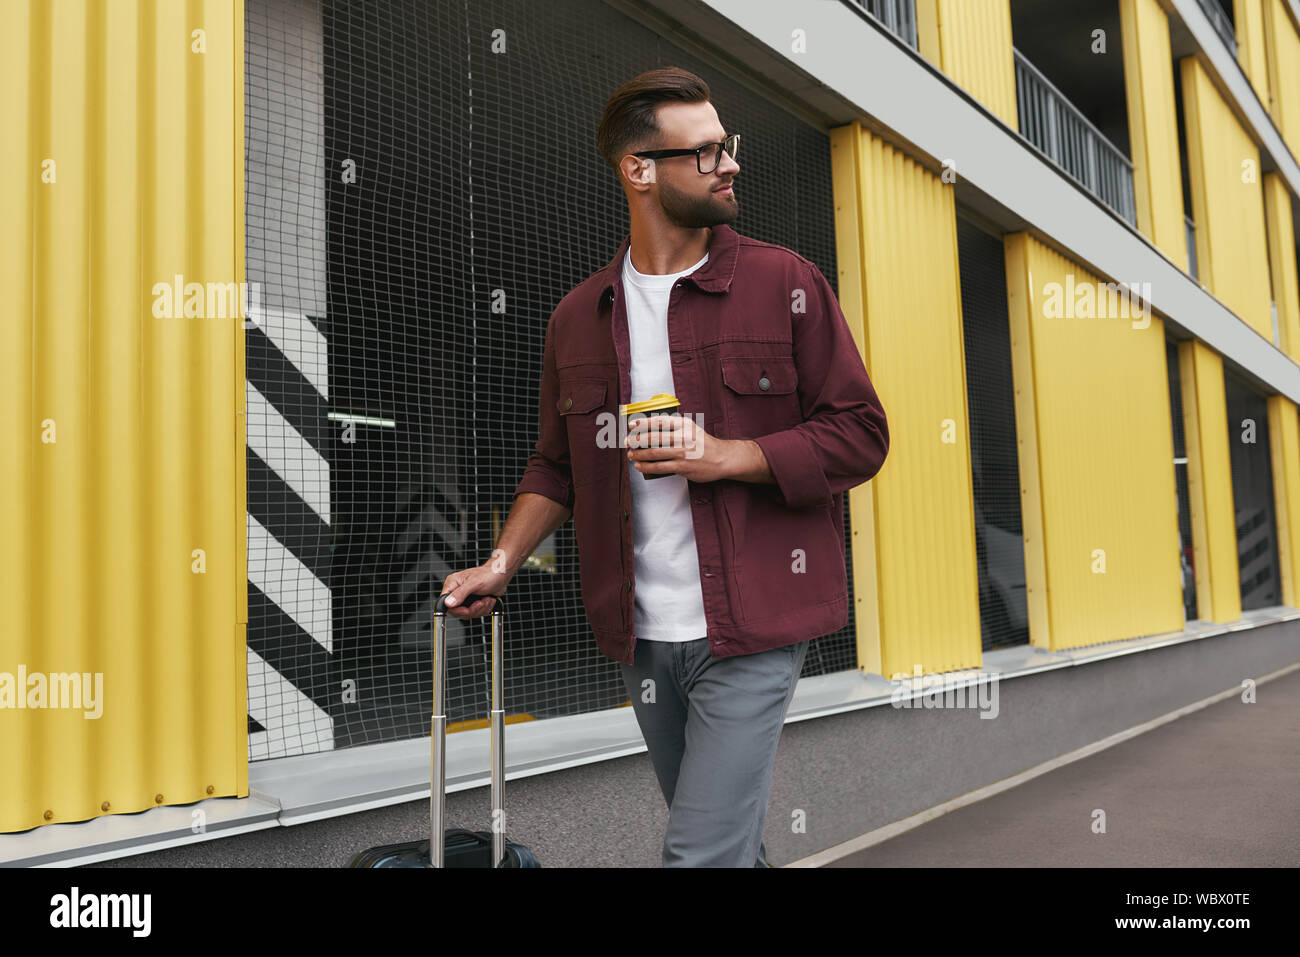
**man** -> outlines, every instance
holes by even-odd
[[[540,433],[492,559],[446,577],[450,614],[466,619],[490,613],[492,598],[462,604],[471,595],[499,595],[533,549],[572,515],[575,521],[584,607],[599,648],[620,666],[670,817],[661,855],[664,866],[769,866],[762,838],[776,748],[810,639],[835,631],[848,622],[841,494],[879,472],[889,446],[886,418],[832,290],[816,266],[790,249],[741,236],[728,225],[737,218],[738,139],[721,126],[703,79],[675,67],[646,72],[613,92],[598,132],[599,151],[617,175],[628,202],[631,230],[612,262],[565,295],[547,324],[540,398]],[[662,393],[676,397],[677,414],[633,417],[620,447],[618,407]]]

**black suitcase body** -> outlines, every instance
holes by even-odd
[[[443,707],[445,668],[444,628],[446,594],[441,594],[435,606],[433,635],[434,649],[434,708],[431,723],[431,783],[430,814],[431,838],[369,848],[354,855],[347,866],[351,868],[474,868],[478,867],[537,868],[541,866],[527,846],[505,840],[504,833],[444,827],[446,718]],[[492,708],[491,712],[492,782],[492,805],[495,819],[504,819],[504,712],[501,706],[501,619],[503,603],[501,596],[490,596],[497,599],[492,614]],[[468,596],[467,605],[483,596]],[[433,837],[443,839],[431,848]]]
[[[471,831],[460,828],[445,829],[445,849],[444,868],[492,867],[492,834],[487,831]],[[373,847],[357,854],[348,866],[356,868],[431,868],[428,839]],[[540,867],[532,853],[526,846],[507,841],[505,857],[499,866],[506,868]]]

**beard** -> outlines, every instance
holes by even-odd
[[[665,182],[660,182],[658,195],[660,204],[666,218],[675,226],[682,228],[707,228],[724,223],[731,224],[738,217],[738,205],[734,192],[727,195],[709,194],[703,198],[681,192]]]

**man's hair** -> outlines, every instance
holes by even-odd
[[[607,102],[597,136],[598,150],[607,164],[619,175],[618,163],[623,156],[636,150],[657,148],[660,132],[656,116],[656,108],[663,103],[675,102],[696,103],[710,100],[710,91],[706,81],[691,72],[675,67],[668,67],[643,73],[618,87]]]

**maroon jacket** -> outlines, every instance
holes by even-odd
[[[701,415],[705,431],[722,439],[753,438],[763,450],[777,484],[723,480],[689,485],[709,647],[714,658],[760,652],[831,633],[846,625],[848,602],[841,492],[870,480],[881,469],[889,445],[886,417],[833,291],[815,264],[787,248],[742,236],[725,224],[712,227],[708,262],[673,286],[666,315],[680,415]],[[634,563],[628,452],[607,439],[618,432],[618,405],[650,398],[629,395],[630,346],[620,269],[631,239],[626,237],[612,261],[565,295],[547,325],[539,413],[540,436],[515,493],[536,492],[573,509],[584,607],[600,651],[613,660],[632,664]]]

